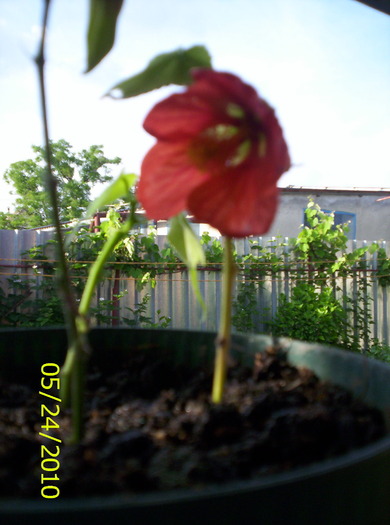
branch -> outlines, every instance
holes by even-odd
[[[79,442],[83,434],[83,395],[85,376],[85,364],[89,350],[87,338],[88,327],[86,322],[78,316],[78,307],[71,286],[68,266],[65,254],[65,247],[59,214],[57,187],[57,182],[53,174],[51,146],[49,136],[45,80],[45,48],[46,34],[50,4],[50,0],[45,0],[45,4],[42,25],[42,33],[39,51],[35,60],[38,70],[39,82],[46,162],[46,173],[45,179],[50,205],[52,209],[52,219],[54,224],[57,240],[57,248],[58,266],[57,273],[59,293],[62,297],[69,345],[67,357],[67,362],[72,361],[71,374],[65,390],[70,392],[72,410],[72,442]]]
[[[64,243],[59,214],[57,187],[57,182],[53,173],[51,148],[49,136],[48,115],[47,108],[45,78],[45,48],[47,29],[49,11],[51,0],[44,0],[44,9],[42,25],[42,32],[39,50],[35,60],[37,66],[39,79],[39,89],[41,105],[42,121],[43,125],[46,167],[45,181],[52,214],[52,218],[55,229],[57,240],[58,272],[57,272],[59,288],[61,294],[64,302],[64,312],[68,330],[68,334],[71,340],[77,339],[77,329],[76,325],[77,307],[71,287],[70,283],[68,267],[65,254]]]

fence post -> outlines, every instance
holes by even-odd
[[[257,287],[257,295],[256,299],[257,307],[259,314],[257,317],[255,326],[257,326],[258,330],[262,332],[265,330],[265,315],[264,315],[266,304],[266,295],[265,288],[266,280],[263,276],[259,281]],[[257,242],[259,247],[259,251],[263,249],[263,237],[258,237]]]
[[[372,277],[372,285],[373,305],[372,309],[373,313],[373,338],[378,340],[378,280],[377,276],[378,262],[378,255],[376,250],[372,255],[371,263]]]
[[[368,311],[369,307],[368,294],[368,284],[367,280],[368,276],[367,267],[367,253],[365,252],[362,257],[363,263],[363,272],[362,270],[363,278],[363,296],[364,308],[363,317],[364,329],[363,348],[363,352],[367,352],[369,349],[369,318]],[[365,239],[362,244],[362,247],[365,248],[367,247],[367,242]]]
[[[383,342],[387,345],[389,344],[388,323],[388,308],[387,299],[388,301],[387,287],[383,285],[382,290],[383,311],[383,315],[382,328],[383,332],[382,339],[383,337]],[[386,252],[386,241],[382,241],[382,246],[381,246]]]
[[[290,274],[289,270],[290,258],[288,242],[289,238],[285,237],[284,239],[285,245],[283,249],[284,257],[284,263],[285,267],[284,276],[284,293],[286,297],[287,301],[289,301],[290,295]]]
[[[277,285],[275,277],[275,273],[273,269],[272,268],[271,277],[272,280],[271,285],[271,305],[272,319],[274,319],[276,315],[277,307]],[[276,239],[277,238],[273,237],[271,238],[270,247],[271,253],[274,254],[276,253]]]
[[[353,273],[352,280],[352,293],[353,315],[353,336],[354,342],[358,342],[358,303],[357,305],[358,300],[357,285],[357,267],[355,262],[352,268]],[[357,248],[357,241],[353,239],[352,244],[352,249],[354,252]]]

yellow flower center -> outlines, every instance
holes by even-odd
[[[200,170],[209,172],[211,174],[219,174],[229,168],[237,166],[244,162],[249,154],[251,147],[251,141],[243,130],[233,125],[220,124],[212,128],[208,128],[193,140],[188,151],[190,159]]]
[[[228,103],[225,109],[227,116],[234,120],[234,124],[218,124],[203,131],[191,142],[188,152],[191,161],[202,171],[212,174],[218,175],[223,174],[226,170],[238,167],[247,159],[253,147],[254,147],[260,159],[266,155],[267,147],[267,141],[265,133],[261,131],[261,123],[256,120],[254,116],[247,115],[243,108],[234,103]]]

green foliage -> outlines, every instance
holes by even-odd
[[[251,253],[242,256],[234,255],[239,272],[233,311],[233,324],[236,330],[245,332],[257,330],[261,321],[272,334],[337,345],[356,350],[367,348],[372,356],[385,356],[388,351],[368,336],[372,322],[369,305],[371,295],[365,253],[378,251],[378,275],[384,285],[388,276],[388,259],[384,250],[375,245],[348,251],[346,242],[345,229],[339,226],[333,227],[332,216],[321,212],[315,205],[310,205],[308,221],[314,231],[308,232],[309,227],[304,228],[295,239],[291,239],[288,246],[282,241],[273,241],[272,246],[262,246],[251,240]],[[53,274],[52,258],[53,240],[45,246],[32,249],[29,253],[32,261],[37,261],[37,271],[42,272],[39,281],[40,290],[35,301],[30,300],[35,293],[35,280],[16,282],[7,297],[0,290],[0,309],[3,323],[19,325],[59,323],[62,318],[61,308],[54,292],[53,277],[42,277]],[[146,234],[131,232],[121,240],[109,258],[101,278],[118,278],[129,277],[135,279],[137,291],[143,291],[146,285],[154,287],[158,275],[183,269],[172,245],[158,247],[155,229]],[[109,212],[106,220],[102,222],[96,233],[83,226],[68,246],[68,258],[71,265],[72,285],[80,298],[91,265],[104,244],[123,223],[123,218],[114,206]],[[165,326],[171,320],[157,311],[157,321],[153,322],[149,312],[149,299],[146,295],[139,304],[127,309],[122,306],[119,322],[131,326]],[[200,240],[206,257],[199,264],[209,271],[219,272],[222,266],[223,248],[221,241],[205,233]],[[118,312],[118,303],[127,291],[116,291],[112,297],[98,301],[92,312],[95,323],[111,324]],[[277,284],[287,279],[291,286],[288,293],[278,284],[278,301],[275,318],[259,304],[259,291],[267,295],[270,279]]]
[[[273,240],[271,246],[264,247],[251,240],[251,253],[243,256],[235,256],[239,271],[236,294],[233,305],[233,324],[236,330],[245,332],[254,331],[261,325],[274,334],[337,345],[356,350],[369,347],[368,335],[372,321],[369,307],[370,297],[365,256],[367,252],[374,253],[378,248],[378,244],[347,251],[347,225],[334,225],[333,214],[323,213],[315,203],[310,201],[306,212],[307,226],[302,229],[297,237],[289,240],[288,245],[281,241]],[[207,235],[202,240],[208,261],[220,263],[222,250],[221,242]],[[260,289],[263,296],[270,293],[268,286],[270,281],[274,281],[275,297],[279,297],[273,320],[269,308],[262,307],[258,300]],[[381,255],[382,263],[382,278],[388,275],[387,260],[385,253]],[[289,293],[281,293],[286,287],[285,278],[290,285]]]
[[[88,32],[88,63],[86,72],[91,71],[109,52],[113,46],[115,40],[116,26],[118,17],[124,0],[90,0],[90,12]]]
[[[150,283],[153,288],[156,283],[156,276],[176,270],[180,262],[171,247],[166,247],[161,249],[156,242],[156,230],[150,230],[148,234],[132,233],[129,239],[132,244],[133,254],[131,255],[133,264],[129,265],[124,265],[122,270],[124,275],[136,279],[137,285],[137,290],[140,291],[144,288],[145,284]]]
[[[256,332],[256,327],[255,319],[258,307],[256,298],[257,294],[256,284],[252,281],[245,281],[238,284],[236,296],[233,302],[233,309],[232,324],[239,332]]]
[[[377,254],[377,272],[379,283],[381,286],[385,287],[390,285],[390,260],[387,256],[385,248],[379,248]]]
[[[389,363],[390,363],[390,346],[387,344],[381,342],[377,339],[373,339],[371,348],[370,349],[368,354],[376,359]]]
[[[211,59],[207,50],[202,46],[195,46],[186,50],[180,49],[171,52],[160,54],[150,61],[144,71],[116,85],[110,90],[109,94],[113,94],[117,90],[121,91],[121,98],[133,97],[171,84],[182,85],[187,85],[191,83],[192,79],[190,75],[190,69],[197,67],[211,67]]]
[[[60,219],[65,222],[81,217],[91,202],[91,191],[97,184],[109,182],[112,178],[110,174],[111,165],[120,164],[120,158],[111,159],[105,156],[101,146],[94,145],[78,153],[74,153],[70,144],[63,139],[57,142],[51,142],[51,147],[53,170],[57,185],[57,191]],[[32,146],[34,153],[34,159],[13,163],[4,175],[4,180],[15,188],[13,193],[17,195],[14,213],[0,214],[0,225],[6,229],[18,229],[38,227],[51,224],[52,218],[51,208],[46,196],[45,181],[46,170],[45,163],[45,148],[38,146]]]
[[[60,299],[56,293],[56,288],[51,282],[51,286],[47,282],[43,288],[44,293],[43,297],[36,299],[33,304],[33,312],[28,321],[23,323],[23,325],[32,327],[39,326],[56,326],[64,324],[64,317],[62,309],[62,304]]]
[[[190,270],[196,269],[197,265],[205,263],[205,259],[201,244],[198,238],[194,233],[190,225],[183,214],[179,214],[171,220],[170,230],[168,236],[168,240],[170,244],[176,251],[181,259]]]
[[[23,316],[19,311],[19,306],[27,301],[32,292],[29,284],[16,277],[7,279],[10,291],[7,294],[0,285],[0,325],[16,326],[20,324]]]
[[[168,240],[170,244],[178,254],[180,258],[187,267],[194,292],[199,302],[205,310],[205,306],[199,288],[197,277],[197,266],[205,263],[205,258],[201,243],[198,238],[194,233],[190,225],[183,214],[179,214],[171,220],[171,226],[168,236]]]
[[[204,252],[205,257],[207,264],[219,265],[213,268],[220,268],[220,264],[222,263],[223,259],[223,246],[221,242],[217,239],[211,237],[208,232],[204,232],[201,237],[200,242]]]
[[[233,325],[239,332],[256,331],[257,318],[267,312],[263,310],[260,314],[257,299],[259,289],[264,286],[264,281],[267,276],[272,276],[281,269],[281,258],[276,249],[271,251],[268,249],[259,245],[256,241],[251,241],[251,253],[240,257],[236,257],[236,263],[239,269],[239,274],[240,278],[238,283],[236,296],[233,302],[233,315],[232,319]]]
[[[7,212],[0,211],[0,229],[12,229],[10,226],[11,213],[9,211]]]
[[[137,178],[137,175],[133,174],[122,173],[104,190],[102,194],[91,203],[85,213],[85,218],[90,218],[97,212],[102,209],[120,199],[131,200],[135,198],[133,194],[133,188]]]
[[[358,272],[366,270],[365,255],[369,248],[365,246],[347,253],[347,237],[348,225],[334,225],[334,216],[321,211],[318,205],[311,200],[305,213],[308,225],[302,229],[297,238],[289,241],[293,264],[289,267],[290,279],[294,282],[289,300],[282,294],[275,318],[271,324],[273,333],[277,335],[285,335],[293,338],[339,345],[354,350],[358,350],[367,345],[369,326],[373,322],[368,308],[369,296],[367,278],[360,279]],[[353,298],[347,296],[345,287],[349,281],[354,288]],[[335,277],[344,278],[343,282]]]
[[[9,292],[6,294],[2,288],[0,288],[0,325],[12,326],[35,327],[58,325],[63,325],[64,321],[61,302],[58,296],[53,278],[43,277],[39,280],[35,279],[22,279],[17,276],[13,276],[7,280]]]
[[[113,299],[108,300],[100,297],[96,307],[91,308],[90,315],[98,325],[111,325],[113,321],[118,321],[118,323],[132,327],[153,328],[166,328],[170,325],[171,321],[169,317],[162,314],[161,310],[157,310],[157,322],[153,321],[152,317],[148,314],[151,297],[151,294],[145,294],[141,301],[134,306],[134,308],[128,307],[120,309],[129,312],[132,316],[124,315],[118,316],[118,306],[117,302],[121,300],[127,293],[127,291],[114,296]]]
[[[126,309],[132,314],[132,318],[123,317],[121,320],[123,324],[133,327],[154,328],[166,328],[170,325],[171,321],[170,317],[168,317],[162,314],[160,308],[156,312],[158,320],[157,322],[153,322],[152,318],[147,314],[149,304],[151,298],[150,294],[146,294],[140,303],[136,304],[135,308],[126,307]]]
[[[0,323],[15,326],[44,326],[60,324],[64,322],[60,301],[58,297],[54,276],[55,268],[52,255],[55,251],[56,241],[52,240],[43,245],[34,247],[22,255],[31,261],[30,267],[36,272],[36,279],[22,279],[17,276],[10,280],[10,291],[6,294],[0,287]],[[120,240],[111,254],[100,278],[111,278],[114,274],[114,283],[124,276],[136,279],[136,291],[142,291],[146,285],[154,286],[157,275],[175,270],[180,263],[170,246],[160,249],[156,241],[156,233],[153,229],[147,235],[131,232]],[[91,266],[102,251],[104,245],[123,224],[121,216],[114,208],[107,213],[107,220],[102,222],[96,233],[84,226],[79,229],[76,235],[71,234],[71,239],[67,246],[67,258],[71,269],[72,287],[79,301],[82,296]],[[118,310],[118,301],[125,296],[126,292],[114,293],[111,299],[96,297],[96,306],[90,311],[93,324],[111,324],[115,321],[130,325],[156,327],[167,327],[171,321],[161,311],[157,311],[157,322],[153,322],[151,317],[145,314],[151,297],[147,294],[142,301],[132,309],[127,308],[131,316],[126,315],[116,318]]]
[[[386,285],[390,273],[388,259],[384,250],[379,250],[377,244],[348,251],[346,234],[348,225],[334,225],[334,215],[322,212],[316,204],[310,201],[306,213],[307,226],[303,227],[296,239],[290,239],[288,247],[282,242],[274,241],[271,249],[266,249],[252,242],[251,254],[237,258],[240,274],[234,306],[233,324],[238,331],[255,331],[259,325],[259,319],[275,335],[282,335],[294,338],[339,345],[352,350],[362,350],[370,347],[369,330],[373,323],[370,311],[370,283],[367,272],[366,253],[374,253],[378,251],[378,274],[381,284]],[[270,280],[274,282],[275,292],[279,297],[274,318],[270,320],[270,313],[264,309],[261,311],[257,302],[259,291]],[[290,286],[289,292],[281,293],[280,287],[286,278]],[[270,293],[264,287],[263,294]]]
[[[114,286],[118,284],[122,275],[134,279],[137,291],[142,291],[146,285],[155,286],[157,275],[172,271],[179,263],[171,248],[160,249],[156,241],[156,231],[152,230],[146,235],[131,231],[127,235],[123,234],[116,244],[107,260],[107,264],[101,279],[114,274]],[[92,233],[84,228],[79,231],[77,236],[71,244],[69,254],[71,262],[76,261],[72,268],[82,269],[86,278],[90,273],[90,263],[97,259],[106,245],[107,240],[112,239],[116,232],[120,231],[124,223],[120,213],[112,208],[107,214],[107,220],[102,222],[97,232]],[[111,301],[115,300],[114,296]]]
[[[345,250],[348,239],[346,234],[348,231],[348,225],[334,225],[334,214],[329,214],[322,211],[311,199],[305,212],[306,220],[309,225],[302,229],[295,241],[294,251],[299,259],[323,265],[326,273],[329,265],[337,260],[338,254],[341,250]],[[317,266],[316,270],[320,271],[322,267]]]
[[[307,283],[299,283],[293,288],[291,297],[289,301],[284,294],[281,295],[279,306],[276,317],[272,323],[273,334],[279,336],[286,335],[295,339],[344,346],[346,342],[345,328],[348,324],[348,313],[334,296],[333,289],[328,287],[321,288]]]

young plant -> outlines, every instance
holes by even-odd
[[[212,397],[215,403],[221,402],[226,378],[231,331],[231,309],[236,268],[233,256],[233,238],[267,233],[276,212],[278,195],[277,180],[290,166],[290,158],[283,134],[272,108],[248,85],[235,75],[213,71],[208,53],[202,46],[162,54],[152,60],[144,71],[115,86],[125,97],[134,96],[168,84],[188,85],[184,92],[170,96],[155,106],[145,120],[144,128],[158,140],[143,160],[137,194],[149,219],[172,219],[169,239],[181,258],[187,263],[192,281],[199,299],[200,294],[196,284],[196,267],[205,261],[203,252],[182,212],[191,213],[196,221],[206,223],[220,231],[225,238],[221,321],[216,344],[216,358]],[[69,348],[62,372],[62,397],[72,405],[73,429],[72,441],[77,443],[82,437],[83,415],[84,368],[88,355],[88,316],[94,291],[105,262],[134,225],[136,203],[130,190],[133,180],[131,175],[123,175],[109,187],[87,212],[91,213],[125,195],[130,199],[130,215],[120,228],[111,233],[93,265],[78,308],[71,289],[59,214],[57,183],[53,174],[47,115],[44,67],[45,40],[50,0],[45,0],[41,44],[37,59],[42,106],[47,170],[46,185],[57,235],[60,289],[63,295],[68,332]],[[117,20],[123,0],[91,0],[90,21],[88,33],[88,71],[92,70],[110,50],[114,42]]]
[[[260,235],[268,231],[276,212],[278,191],[277,180],[291,166],[288,150],[280,127],[273,110],[264,99],[260,98],[253,88],[234,75],[203,68],[191,71],[193,83],[182,93],[172,95],[155,106],[145,119],[144,128],[158,140],[144,158],[138,190],[138,197],[148,217],[155,220],[171,218],[184,211],[190,213],[197,222],[206,223],[220,231],[225,238],[223,272],[222,311],[216,349],[216,358],[212,397],[215,404],[222,401],[227,368],[231,329],[231,309],[236,268],[233,257],[233,239],[254,235]]]

